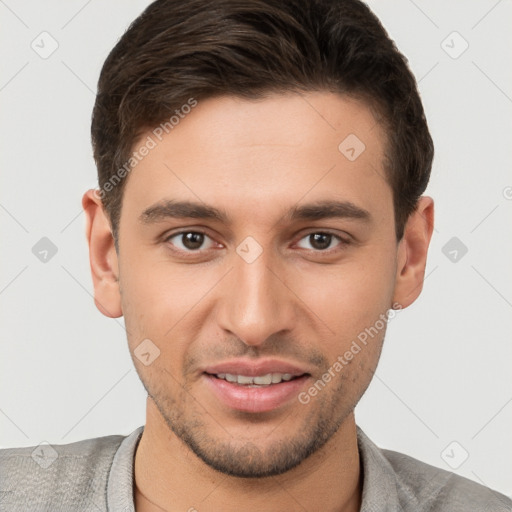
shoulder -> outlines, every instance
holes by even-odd
[[[36,505],[41,510],[49,510],[49,505],[54,510],[60,510],[64,507],[73,507],[80,510],[101,510],[105,509],[108,474],[117,450],[126,436],[118,435],[110,435],[61,445],[44,443],[37,446],[0,449],[0,479],[2,483],[1,496],[2,510],[35,510]]]
[[[449,511],[454,512],[504,512],[512,510],[512,500],[502,494],[471,480],[425,463],[407,455],[390,450],[382,449],[381,453],[393,469],[399,497],[404,510],[427,510],[433,512]]]
[[[376,510],[411,512],[512,512],[512,501],[506,496],[466,478],[428,464],[407,455],[379,447],[368,438],[361,428],[357,427],[358,444],[363,476],[363,501],[361,510],[365,512]],[[385,508],[381,507],[385,502]]]

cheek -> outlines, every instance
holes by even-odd
[[[203,279],[197,279],[197,275],[192,266],[177,267],[164,260],[145,259],[142,255],[132,262],[128,259],[121,262],[121,288],[123,300],[123,310],[126,316],[135,315],[146,324],[152,326],[152,330],[158,331],[159,327],[168,329],[180,318],[190,311],[204,293],[208,282]]]
[[[182,357],[189,349],[190,340],[196,338],[204,322],[198,316],[204,314],[204,299],[220,280],[216,272],[208,271],[199,272],[193,265],[173,266],[163,259],[150,261],[140,257],[131,263],[128,258],[121,262],[121,300],[130,349],[134,351],[143,340],[149,339],[156,344],[160,351],[159,365],[164,364],[166,368],[176,368],[182,361]]]
[[[358,337],[360,333],[374,325],[378,320],[391,306],[394,288],[394,275],[393,253],[388,251],[389,257],[384,259],[380,248],[378,257],[374,256],[371,251],[357,259],[331,269],[327,273],[324,268],[317,272],[303,274],[301,280],[301,289],[297,294],[305,298],[304,302],[309,306],[327,328],[326,332],[332,340],[333,348],[338,351]]]

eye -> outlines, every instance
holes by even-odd
[[[184,231],[170,235],[164,240],[170,243],[176,247],[179,250],[186,252],[196,252],[201,249],[205,250],[212,248],[214,244],[211,238],[203,232],[189,231]],[[202,247],[206,240],[210,240],[210,244],[206,247]],[[176,238],[176,242],[171,241]]]
[[[309,234],[304,237],[299,241],[298,246],[310,250],[310,247],[306,247],[302,244],[304,240],[311,245],[312,249],[316,251],[326,251],[332,248],[331,243],[337,240],[338,244],[333,247],[340,246],[344,246],[349,244],[350,242],[340,237],[340,236],[325,232],[315,232]]]

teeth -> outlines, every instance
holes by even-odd
[[[220,373],[216,374],[217,378],[225,380],[232,383],[236,383],[242,385],[248,385],[265,386],[279,383],[283,381],[290,381],[293,377],[293,375],[288,373],[270,373],[265,375],[252,377],[250,376],[229,374],[227,373]]]
[[[268,385],[272,383],[272,374],[266,374],[268,375],[254,377],[253,380],[254,384],[261,385]]]
[[[281,382],[282,378],[282,375],[273,373],[275,374],[272,374],[272,382],[273,384]]]

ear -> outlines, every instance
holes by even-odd
[[[90,189],[83,195],[82,203],[86,216],[86,235],[89,247],[89,258],[94,288],[94,296],[95,304],[99,311],[107,317],[116,318],[122,316],[121,300],[118,277],[119,273],[118,259],[108,217],[105,212],[100,198],[96,190]]]
[[[434,203],[432,197],[422,196],[419,200],[416,209],[409,218],[404,229],[404,235],[399,244],[397,259],[397,269],[393,302],[400,304],[401,308],[405,308],[414,302],[422,291],[428,250],[434,226]]]

